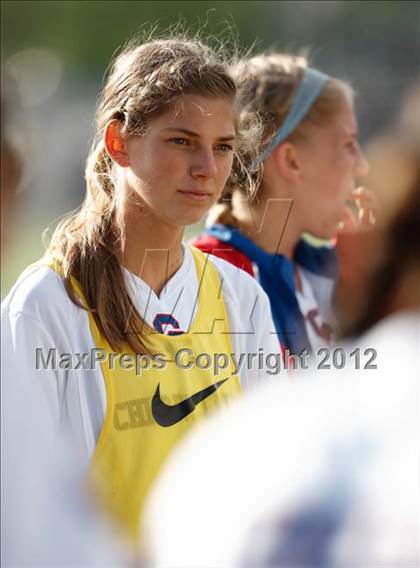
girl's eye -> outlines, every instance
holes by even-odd
[[[350,140],[350,141],[346,143],[346,146],[349,150],[354,151],[357,149],[358,143],[354,140]]]
[[[223,152],[221,153],[226,153],[232,151],[233,149],[233,148],[230,144],[222,143],[216,147],[217,150]]]
[[[177,137],[178,138],[173,138],[168,141],[170,142],[177,145],[188,145],[189,141],[189,140],[185,138]]]

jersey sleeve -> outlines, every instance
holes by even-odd
[[[254,312],[252,315],[253,333],[248,336],[246,349],[249,354],[246,364],[246,372],[244,376],[243,383],[244,387],[247,388],[260,384],[273,377],[281,378],[285,378],[283,366],[283,357],[280,345],[277,336],[272,318],[270,305],[268,297],[260,286],[262,292],[258,294]]]
[[[66,371],[43,367],[42,359],[36,356],[36,349],[42,350],[45,358],[56,343],[45,328],[41,320],[19,311],[4,309],[1,320],[1,423],[2,441],[1,486],[2,538],[2,565],[9,566],[34,566],[43,566],[94,567],[103,564],[104,558],[113,566],[129,567],[133,565],[112,528],[93,506],[91,497],[87,490],[85,461],[80,456],[80,446],[66,426],[65,412]]]
[[[3,381],[8,383],[9,390],[17,392],[37,391],[37,404],[42,407],[42,419],[35,428],[53,432],[65,425],[69,426],[78,442],[78,446],[87,459],[90,452],[91,408],[98,409],[95,415],[103,414],[102,401],[96,385],[103,381],[100,370],[93,370],[78,364],[77,354],[83,355],[88,344],[90,331],[86,321],[87,317],[84,311],[74,305],[68,297],[61,278],[48,267],[38,266],[24,271],[2,304],[1,326],[2,332],[3,359],[2,363]]]
[[[14,399],[25,398],[30,392],[33,399],[33,405],[42,408],[39,413],[40,419],[35,426],[47,438],[58,429],[63,410],[60,406],[59,386],[64,377],[60,377],[58,370],[51,368],[43,368],[48,359],[54,352],[54,342],[39,322],[25,314],[8,312],[2,314],[1,330],[2,340],[2,389],[8,392]]]
[[[285,376],[282,354],[272,317],[270,304],[267,294],[256,280],[239,268],[219,258],[212,257],[212,261],[218,270],[222,281],[222,290],[229,320],[229,326],[236,365],[243,388],[247,389],[274,376],[281,378]]]

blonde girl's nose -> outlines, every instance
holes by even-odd
[[[360,160],[359,168],[361,173],[358,174],[362,177],[366,177],[369,174],[370,168],[368,160],[362,150],[360,150],[359,155],[359,162]]]
[[[370,166],[369,168],[369,163],[362,149],[359,149],[356,166],[356,173],[357,177],[365,177],[369,174]]]

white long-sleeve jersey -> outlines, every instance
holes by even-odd
[[[105,386],[100,364],[87,366],[79,359],[96,348],[90,328],[87,312],[77,306],[69,299],[60,276],[47,266],[35,266],[25,270],[2,303],[2,335],[8,348],[3,365],[3,381],[12,381],[18,369],[20,380],[16,385],[34,384],[46,403],[45,420],[54,426],[70,425],[80,452],[79,460],[87,466],[93,454],[103,423],[107,404]],[[268,297],[258,283],[246,273],[221,259],[211,256],[210,260],[218,270],[227,311],[235,360],[240,363],[238,369],[242,387],[246,388],[275,373],[264,365],[268,354],[279,354],[279,345],[272,321]],[[134,305],[151,327],[157,314],[172,314],[182,330],[187,330],[194,313],[199,284],[193,257],[189,247],[185,246],[182,266],[165,286],[159,297],[138,277],[125,270],[125,274]],[[52,362],[55,357],[55,368]]]

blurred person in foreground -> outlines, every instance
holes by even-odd
[[[72,450],[69,431],[62,427],[60,440],[54,434],[55,428],[42,393],[33,382],[25,381],[25,369],[20,363],[19,353],[14,357],[14,334],[2,333],[1,340],[1,514],[1,565],[5,568],[28,567],[52,567],[63,566],[77,568],[99,566],[114,568],[135,566],[129,553],[88,492],[81,464]],[[10,77],[2,69],[1,115],[1,251],[6,260],[13,238],[15,201],[18,188],[29,156],[22,153],[22,146],[17,142],[24,134],[22,116],[23,110],[19,105],[16,89]],[[13,367],[13,375],[6,376]]]
[[[338,292],[339,309],[349,348],[345,350],[345,368],[313,376],[311,380],[285,385],[272,383],[251,394],[216,421],[190,437],[163,473],[148,504],[144,529],[151,567],[216,568],[291,568],[388,567],[409,568],[420,567],[420,489],[419,484],[420,420],[420,256],[418,230],[420,223],[420,137],[419,88],[412,90],[396,129],[375,141],[369,153],[372,166],[370,183],[381,205],[383,222],[374,232],[354,241],[359,262],[357,302],[349,293]],[[363,355],[369,350],[369,362]]]

